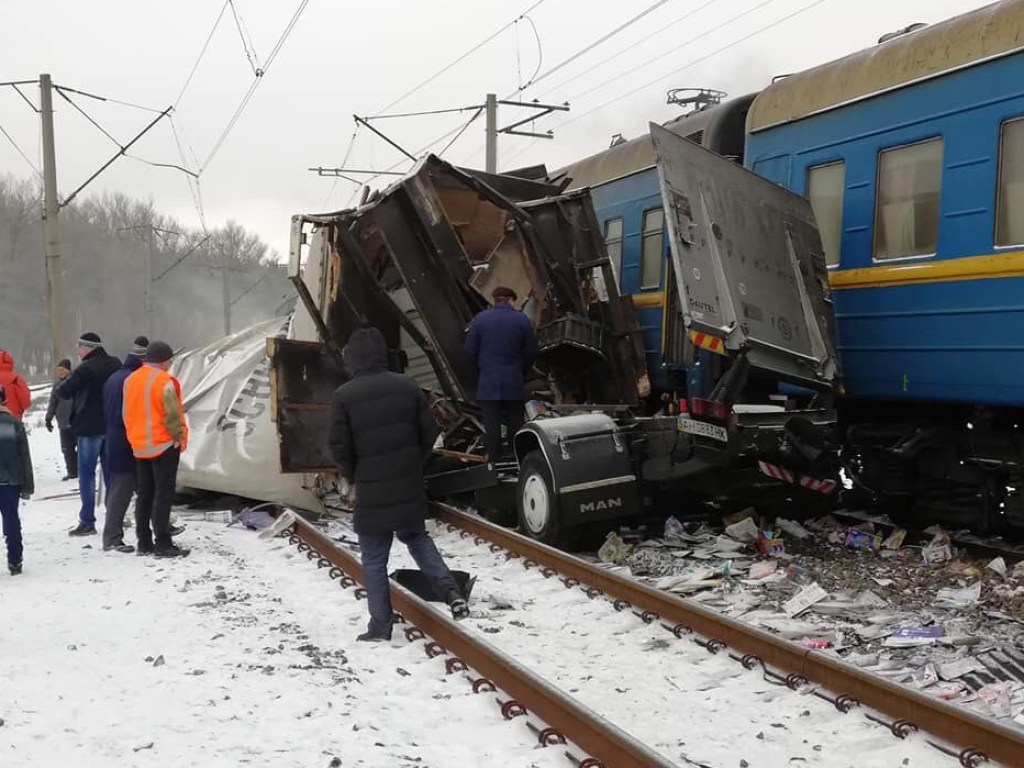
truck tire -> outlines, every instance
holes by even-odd
[[[562,536],[562,527],[560,523],[558,502],[547,463],[542,453],[538,449],[526,454],[520,465],[520,471],[517,487],[516,506],[520,531],[531,538],[553,546],[560,543]]]

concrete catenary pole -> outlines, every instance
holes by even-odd
[[[44,248],[47,278],[47,301],[51,342],[51,367],[64,356],[63,294],[61,256],[61,237],[57,191],[52,90],[52,82],[49,74],[41,74],[40,79],[40,107],[42,127],[44,206],[43,214]]]
[[[497,173],[498,162],[497,153],[497,139],[498,135],[497,122],[497,103],[496,94],[490,93],[486,95],[485,108],[485,123],[486,141],[485,170],[489,173]]]

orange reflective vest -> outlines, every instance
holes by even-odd
[[[143,365],[124,380],[123,417],[127,437],[135,457],[141,459],[152,459],[162,454],[178,442],[182,452],[187,447],[188,429],[181,405],[181,387],[177,379],[167,372],[149,365]],[[165,394],[169,385],[173,385],[175,412],[169,412]]]

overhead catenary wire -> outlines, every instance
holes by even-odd
[[[521,85],[505,98],[509,98],[536,84],[575,61],[627,29],[672,0],[658,0],[644,9],[640,12],[611,30],[593,42],[585,46],[581,49],[543,73],[536,76],[526,83]]]
[[[203,45],[179,93],[174,102],[175,108],[180,103],[192,81],[203,59],[228,7],[228,0],[225,0]]]
[[[39,178],[42,178],[42,173],[36,164],[32,161],[15,140],[0,123],[0,131],[7,140],[33,171]]]
[[[550,88],[550,92],[557,93],[569,84],[592,73],[606,64],[634,51],[637,47],[669,31],[682,22],[690,19],[702,11],[722,1],[720,0],[707,0],[703,4],[691,9],[681,16],[662,26],[650,34],[609,56],[591,65],[586,69]],[[677,51],[678,45],[672,49]]]
[[[206,170],[210,163],[219,151],[239,120],[256,90],[284,45],[310,1],[311,0],[300,0],[298,7],[265,61],[263,68],[257,73],[238,106],[222,132],[216,141],[208,156],[199,168],[200,173]]]
[[[260,76],[260,68],[257,54],[251,40],[247,34],[247,30],[244,29],[237,10],[234,0],[228,0],[228,4],[232,13],[235,23],[246,57],[255,76]]]
[[[779,0],[763,0],[757,5],[731,17],[696,35],[676,44],[671,48],[611,77],[592,87],[578,94],[575,98],[581,99],[650,65],[663,59],[681,49],[743,19],[764,8],[779,2]],[[778,22],[784,21],[790,17],[785,17]],[[742,42],[745,38],[737,42]]]
[[[644,83],[614,97],[584,112],[577,114],[555,126],[556,130],[576,122],[621,100],[629,97],[659,81],[667,79],[714,57],[812,9],[831,0],[814,0],[814,1],[715,50],[692,60],[668,73],[664,73]],[[533,140],[511,156],[510,160],[519,157],[532,147],[539,140]],[[734,21],[746,14],[742,14],[730,20]],[[776,0],[765,0],[765,2],[773,2]],[[617,77],[609,80],[608,82],[618,79]],[[597,89],[590,89],[590,93]]]
[[[388,111],[418,92],[488,44],[544,3],[546,0],[536,0],[533,4],[513,19],[505,24],[437,71],[432,74],[385,106],[378,110],[375,116]]]
[[[484,111],[484,107],[480,107],[475,113],[458,131],[452,139],[446,144],[444,148],[439,151],[438,156],[443,156],[458,140],[464,133],[481,115]]]

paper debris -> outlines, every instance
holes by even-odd
[[[930,565],[945,562],[952,558],[952,550],[948,536],[939,530],[935,535],[932,541],[922,549],[922,555],[925,563]],[[932,529],[926,529],[929,533]]]
[[[752,542],[756,540],[758,536],[758,529],[752,517],[747,517],[736,523],[731,524],[725,528],[726,535],[737,541],[744,542]]]
[[[956,609],[968,607],[975,604],[979,601],[981,594],[981,583],[980,581],[968,587],[961,589],[946,588],[940,589],[933,604],[937,607],[951,609]]]
[[[902,545],[907,533],[906,529],[899,528],[893,531],[882,543],[882,548],[889,550],[898,550]]]
[[[775,526],[787,534],[797,539],[805,539],[811,537],[813,534],[797,521],[781,518],[777,518],[775,522]]]
[[[791,617],[795,617],[815,604],[826,598],[829,594],[819,584],[813,583],[803,589],[783,605],[783,609],[786,614]]]
[[[677,538],[684,532],[684,528],[681,522],[673,516],[671,516],[665,521],[664,532],[664,536],[667,538]]]
[[[895,582],[891,579],[885,578],[878,578],[872,577],[872,581],[873,581],[879,586],[884,588],[890,586]]]
[[[1012,577],[1016,579],[1020,578],[1024,578],[1024,560],[1016,564],[1013,569],[1011,573]]]
[[[741,522],[748,517],[752,518],[755,513],[754,507],[748,507],[742,510],[722,517],[722,524],[727,527],[739,522]]]
[[[621,564],[632,551],[632,547],[625,542],[618,534],[613,531],[608,534],[604,542],[598,551],[598,557],[602,562],[610,564]]]
[[[770,557],[780,557],[785,556],[785,544],[778,531],[763,531],[758,534],[757,539],[757,544],[758,550],[763,556]]]
[[[1004,558],[1000,556],[987,563],[986,568],[1005,578],[1007,571],[1007,567]]]
[[[894,629],[889,637],[885,640],[884,645],[888,647],[909,647],[934,644],[945,633],[942,626],[930,626],[928,627],[905,627]]]
[[[847,531],[844,541],[845,546],[853,549],[878,551],[881,545],[881,536],[868,531],[856,529],[851,529]]]
[[[968,656],[955,661],[940,665],[938,669],[940,677],[944,680],[951,681],[973,672],[985,669],[984,665],[974,657]]]
[[[805,648],[816,650],[825,649],[831,647],[833,643],[832,639],[825,637],[815,637],[817,638],[808,637],[799,641],[799,644]]]
[[[748,575],[748,580],[759,580],[776,573],[778,566],[778,560],[768,560],[754,563],[749,570]]]
[[[1012,715],[1011,702],[1011,695],[1022,685],[1013,681],[1002,681],[1004,682],[986,684],[976,692],[983,711],[997,718],[1008,718]]]

